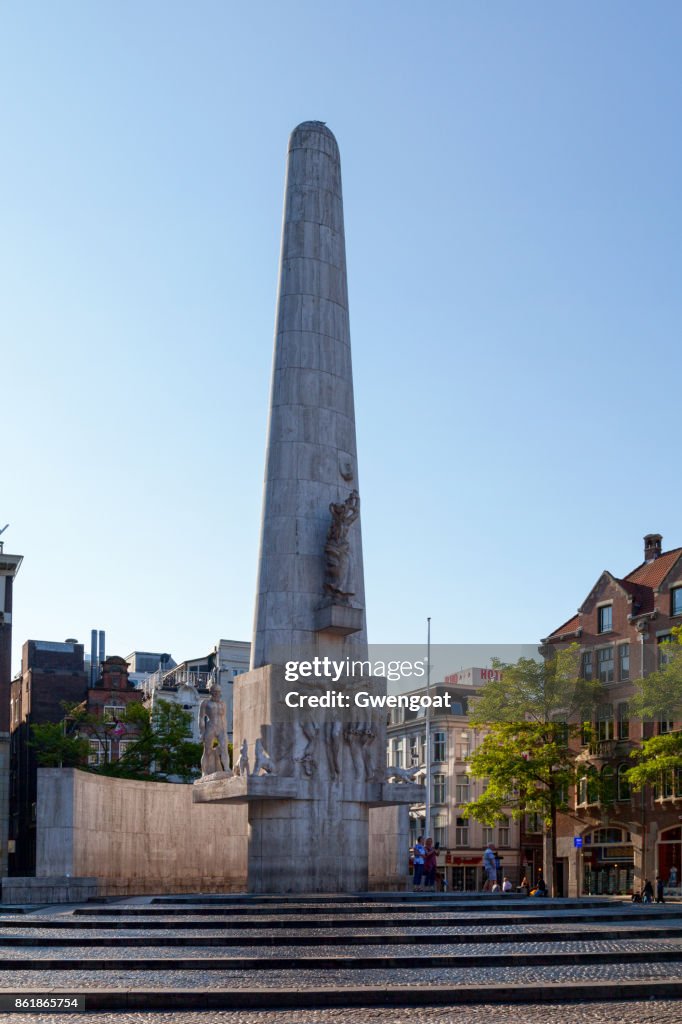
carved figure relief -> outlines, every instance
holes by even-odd
[[[377,735],[377,731],[374,725],[370,722],[363,722],[347,723],[344,732],[344,738],[350,749],[355,778],[371,781],[375,778],[376,768],[373,761],[373,749],[372,745]]]
[[[326,570],[324,588],[325,592],[334,598],[347,603],[354,591],[343,589],[347,574],[350,550],[348,535],[351,525],[358,519],[360,508],[360,499],[357,491],[353,490],[344,503],[330,503],[331,523],[328,530],[325,546],[325,564]]]
[[[262,740],[258,738],[255,743],[255,758],[253,772],[253,776],[258,776],[262,772],[269,775],[277,775],[276,765],[264,748]]]
[[[234,768],[234,774],[241,777],[248,777],[249,773],[249,766],[248,743],[246,739],[244,739],[241,746],[239,758]]]
[[[397,784],[414,782],[416,773],[420,770],[418,766],[408,769],[390,766],[386,768],[385,775],[385,782],[395,781]]]

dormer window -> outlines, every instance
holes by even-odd
[[[611,604],[598,608],[598,632],[603,633],[612,631],[613,625],[612,611],[613,611]]]

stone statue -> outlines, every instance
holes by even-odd
[[[349,746],[356,779],[362,778],[366,781],[373,781],[376,770],[373,762],[371,745],[376,738],[377,731],[372,722],[356,722],[347,724],[344,731],[344,738]]]
[[[418,766],[408,769],[404,769],[400,767],[391,767],[386,767],[385,776],[385,781],[389,783],[392,779],[397,783],[407,783],[414,782],[416,774],[420,770]]]
[[[338,721],[326,722],[324,725],[324,734],[328,763],[330,774],[333,779],[338,780],[341,775],[341,747],[343,730],[342,723]]]
[[[244,739],[241,746],[239,758],[234,769],[234,774],[241,777],[246,777],[250,774],[249,769],[248,740]]]
[[[265,750],[262,740],[259,737],[255,743],[255,761],[253,771],[253,776],[258,776],[262,770],[266,774],[277,775],[277,770],[274,762]]]
[[[319,731],[319,726],[314,721],[303,721],[299,723],[307,742],[301,757],[296,759],[302,766],[306,776],[312,777],[317,767],[317,763],[314,756],[314,751]]]
[[[324,589],[328,595],[346,602],[349,597],[353,596],[354,591],[346,591],[342,589],[347,573],[350,547],[348,540],[349,527],[358,519],[360,508],[359,493],[354,489],[344,503],[331,503],[329,507],[332,519],[325,544],[326,574]]]
[[[204,699],[199,706],[199,735],[203,745],[203,752],[201,760],[202,777],[221,771],[227,775],[231,774],[228,751],[227,736],[226,706],[222,699],[220,686],[214,681],[209,688],[209,697]]]

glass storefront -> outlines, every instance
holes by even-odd
[[[587,895],[627,894],[632,892],[634,887],[634,855],[630,833],[620,829],[610,828],[596,829],[584,836],[583,853],[583,893]]]

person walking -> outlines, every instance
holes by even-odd
[[[660,876],[656,876],[656,902],[663,904],[665,903],[664,894],[664,884],[663,880]]]
[[[486,878],[483,887],[483,891],[490,891],[497,880],[497,866],[493,843],[488,843],[483,855],[483,867]]]
[[[425,848],[423,842],[423,836],[419,835],[413,849],[413,864],[414,868],[413,881],[413,888],[415,891],[421,888],[424,874]]]
[[[642,892],[642,903],[652,903],[654,895],[653,890],[652,884],[650,880],[646,879]]]
[[[427,837],[425,844],[424,873],[424,878],[425,888],[434,891],[437,866],[437,852],[434,847],[432,837]]]

